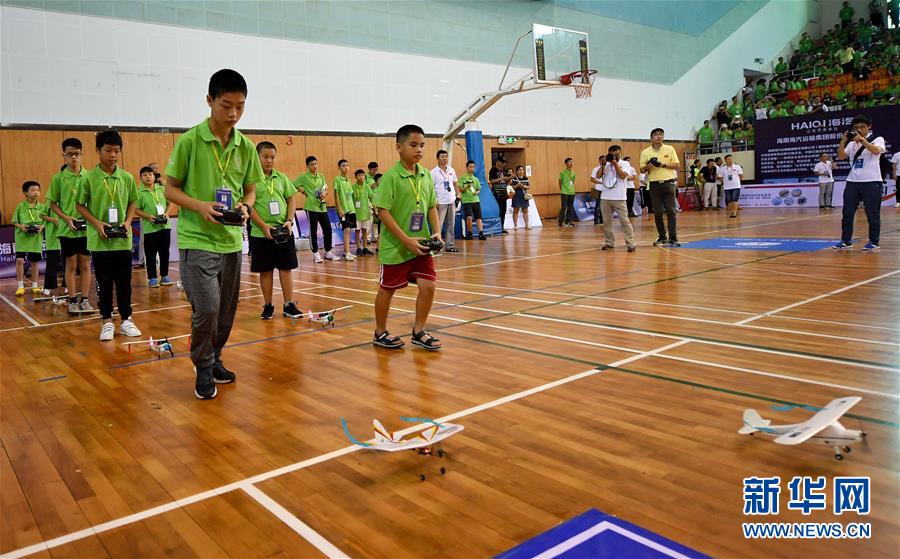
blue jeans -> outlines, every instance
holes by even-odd
[[[878,245],[880,238],[880,219],[881,199],[883,191],[883,185],[882,181],[864,182],[851,182],[847,181],[843,195],[842,222],[842,241],[849,243],[853,235],[854,219],[860,201],[863,202],[869,227],[869,242]]]

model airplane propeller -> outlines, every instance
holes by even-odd
[[[786,445],[797,445],[808,441],[833,446],[836,460],[843,460],[843,453],[851,453],[850,445],[865,440],[866,433],[860,430],[850,430],[842,426],[839,420],[851,408],[863,398],[854,396],[835,399],[819,410],[809,419],[802,423],[786,425],[771,425],[771,420],[764,420],[755,409],[746,409],[743,415],[744,426],[737,433],[753,435],[756,431],[773,436],[775,443]]]
[[[322,327],[334,326],[335,314],[339,311],[347,309],[354,305],[348,305],[338,308],[316,312],[311,310],[295,318],[298,319],[306,319],[311,323],[316,323],[321,324]]]
[[[132,346],[139,345],[146,345],[149,351],[157,354],[158,358],[161,358],[165,353],[169,353],[170,357],[174,357],[174,351],[170,340],[180,339],[185,337],[190,338],[190,334],[176,336],[159,338],[155,339],[151,337],[147,340],[142,340],[123,343],[123,345],[127,346],[130,354],[132,350]]]
[[[377,419],[373,419],[374,436],[371,442],[362,442],[351,435],[345,420],[341,417],[341,423],[345,433],[352,443],[370,450],[393,452],[408,450],[414,451],[419,455],[443,458],[447,455],[442,448],[434,448],[437,443],[464,430],[464,426],[450,423],[439,423],[429,418],[406,417],[399,418],[407,422],[423,422],[424,428],[405,435],[389,431]],[[447,469],[440,466],[440,473],[445,474]],[[423,482],[426,478],[423,472],[419,477]]]

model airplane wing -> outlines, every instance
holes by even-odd
[[[813,416],[807,421],[797,425],[792,429],[776,438],[774,442],[779,444],[790,445],[794,445],[802,443],[809,439],[839,419],[851,408],[862,399],[859,397],[846,397],[833,400]]]
[[[411,450],[433,445],[463,430],[463,425],[446,423],[439,424],[431,420],[426,420],[433,424],[420,431],[404,437],[386,429],[380,421],[373,419],[374,436],[371,442],[358,441],[350,432],[345,420],[341,417],[341,423],[344,430],[351,442],[357,445],[374,450],[393,452],[404,450]]]
[[[315,318],[323,315],[332,314],[352,307],[354,305],[349,305],[341,307],[320,311],[314,311],[310,310],[309,312],[301,314],[298,318],[302,319],[305,318]]]
[[[146,340],[142,340],[127,342],[121,344],[126,346],[143,344],[148,345],[152,345],[164,343],[177,339],[188,337],[191,335],[189,334],[184,334],[184,335],[155,338],[151,338]]]

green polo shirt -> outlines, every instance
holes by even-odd
[[[847,6],[842,8],[839,13],[839,18],[843,21],[848,21],[852,20],[854,13],[853,7]]]
[[[479,195],[481,188],[481,184],[478,178],[471,174],[465,174],[458,178],[457,183],[461,193],[461,203],[476,203],[481,201]]]
[[[775,65],[774,72],[779,73],[785,72],[789,69],[787,64],[783,62],[780,62]]]
[[[704,126],[698,130],[698,138],[701,143],[709,143],[713,142],[714,138],[714,134],[712,128],[708,126]]]
[[[339,175],[334,178],[333,185],[336,200],[340,202],[341,210],[345,213],[356,213],[355,206],[353,200],[353,193],[351,184],[349,178]]]
[[[575,195],[575,182],[576,174],[570,169],[566,168],[561,171],[559,177],[561,183],[560,194]]]
[[[146,213],[154,216],[165,215],[168,204],[164,194],[164,187],[161,185],[154,185],[149,188],[142,185],[138,188],[138,195],[137,208]],[[153,233],[171,228],[168,222],[162,225],[155,224],[151,221],[141,218],[141,230],[143,234]]]
[[[187,131],[178,138],[165,171],[166,175],[182,182],[181,188],[188,196],[204,202],[216,201],[216,190],[222,188],[231,189],[233,205],[237,205],[243,198],[244,187],[260,183],[263,175],[254,143],[236,129],[224,150],[210,130],[208,120],[203,122]],[[201,250],[218,253],[239,252],[242,248],[242,228],[209,222],[196,212],[182,207],[179,211],[177,230],[178,248]]]
[[[327,186],[325,176],[320,173],[313,175],[308,171],[294,179],[293,183],[298,191],[303,190],[306,199],[303,208],[305,211],[322,212],[327,212],[326,202],[319,199],[316,194],[316,190],[327,190]]]
[[[437,206],[433,180],[430,171],[416,163],[416,173],[409,172],[399,161],[384,174],[375,193],[375,207],[388,210],[399,226],[410,237],[427,238],[431,236],[428,215],[430,208]],[[384,264],[399,264],[413,259],[417,256],[402,244],[400,240],[387,227],[383,227],[379,243],[379,263]],[[422,212],[424,221],[421,231],[416,232],[410,231],[411,217],[414,212]]]
[[[45,214],[44,204],[38,201],[31,205],[26,199],[19,203],[14,210],[12,217],[12,223],[24,225],[36,225],[40,226],[43,222],[41,216]],[[25,252],[38,253],[42,252],[42,236],[40,233],[32,234],[21,231],[19,228],[15,228],[15,248],[16,252]]]
[[[794,115],[804,115],[807,113],[807,109],[805,105],[801,104],[799,104],[794,107],[792,111]]]
[[[297,191],[289,177],[274,169],[270,177],[265,177],[257,184],[256,195],[256,202],[254,206],[254,211],[262,220],[265,224],[271,227],[282,225],[294,216],[287,215],[289,200]],[[262,238],[266,236],[259,227],[252,227],[250,235],[254,237]],[[273,215],[270,204],[273,201],[277,203],[280,210],[278,214]]]
[[[118,167],[114,171],[111,175],[107,175],[99,165],[87,172],[79,194],[78,202],[87,207],[89,213],[99,220],[112,225],[125,225],[127,230],[127,237],[116,239],[101,239],[95,227],[89,225],[87,229],[87,247],[92,252],[117,251],[122,250],[131,251],[132,245],[130,224],[124,224],[129,204],[136,203],[138,198],[136,185],[132,175]],[[113,224],[109,218],[109,211],[113,207],[117,208],[117,221]]]
[[[76,203],[81,186],[88,171],[82,168],[78,174],[73,174],[67,167],[52,177],[46,199],[48,203],[56,203],[64,214],[75,219],[83,219],[76,209]],[[61,219],[58,230],[59,236],[70,238],[86,237],[86,231],[73,231]]]
[[[365,184],[371,188],[373,188],[373,187],[375,183],[374,176],[366,172],[365,177]]]
[[[372,202],[374,197],[374,193],[364,180],[363,184],[355,183],[352,184],[352,190],[355,210],[359,220],[365,221],[371,218],[371,214]]]
[[[736,116],[742,112],[743,106],[739,103],[735,103],[727,106],[727,111],[732,117]]]
[[[61,245],[59,239],[62,229],[68,229],[67,225],[61,221],[58,215],[51,210],[49,201],[46,201],[43,206],[43,211],[42,215],[48,216],[59,221],[56,223],[45,221],[44,237],[46,250],[61,250]]]

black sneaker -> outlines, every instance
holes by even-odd
[[[471,240],[473,239],[473,235],[470,233],[468,234],[466,234],[464,238],[466,240]]]
[[[486,240],[484,233],[479,233],[478,238],[480,240]]]
[[[211,369],[214,381],[217,384],[227,384],[235,382],[236,378],[235,373],[225,368],[224,364],[220,361],[216,361]]]
[[[676,248],[682,246],[680,242],[675,238],[673,238],[669,240],[668,245],[670,247]]]
[[[363,252],[361,248],[357,248],[355,252],[355,255],[358,256],[362,256],[363,254]]]
[[[300,317],[303,313],[298,309],[293,301],[283,306],[283,316],[295,319]]]
[[[665,246],[669,243],[668,242],[666,238],[661,236],[653,243],[653,246]]]
[[[366,248],[365,247],[362,251],[362,254],[365,255],[374,255],[374,254],[370,249]]]
[[[217,388],[216,388],[213,376],[213,368],[205,368],[197,371],[197,377],[195,387],[195,396],[199,399],[203,400],[215,398],[217,394]]]
[[[265,304],[262,312],[260,316],[261,320],[271,320],[274,315],[274,306],[271,304]]]

